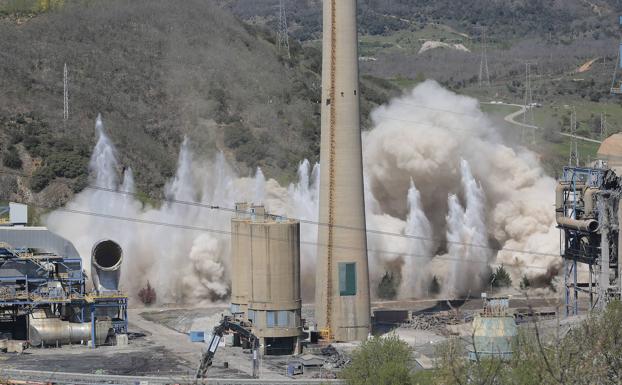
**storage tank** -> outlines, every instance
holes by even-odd
[[[252,322],[254,334],[259,338],[265,354],[296,354],[300,352],[300,337],[302,333],[301,313],[300,266],[300,225],[298,221],[266,215],[263,206],[251,206],[246,216],[242,215],[232,221],[234,232],[232,247],[237,255],[233,263],[232,292],[237,291],[235,299],[237,305],[244,301],[243,290],[248,289],[246,318]]]
[[[73,323],[48,315],[43,309],[37,309],[29,316],[29,341],[34,346],[57,346],[61,345],[86,343],[92,339],[92,323],[88,322],[80,323]],[[105,343],[108,337],[114,333],[111,320],[97,320],[95,323],[96,333],[95,331],[96,344],[101,345]]]
[[[231,295],[231,313],[245,318],[247,310],[250,279],[250,257],[251,253],[250,244],[250,208],[248,203],[243,202],[235,204],[236,212],[231,221],[232,242],[231,247],[231,264],[233,268]]]
[[[517,335],[518,331],[514,316],[508,312],[509,304],[509,298],[484,298],[485,303],[484,310],[481,314],[475,316],[473,322],[473,345],[469,350],[469,359],[474,361],[485,358],[494,358],[503,360],[507,360],[511,359],[513,353],[512,348],[513,342]]]

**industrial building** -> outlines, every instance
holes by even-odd
[[[588,296],[590,309],[603,309],[612,299],[619,299],[622,291],[622,266],[619,249],[621,233],[619,229],[622,213],[620,206],[620,193],[622,189],[622,181],[618,174],[621,170],[622,162],[622,135],[616,134],[604,141],[598,152],[598,160],[589,167],[566,166],[556,188],[556,220],[562,234],[561,239],[560,252],[564,260],[565,308],[566,315],[577,314],[579,307],[579,295],[582,293]]]
[[[366,340],[370,332],[370,299],[362,159],[359,99],[360,95],[358,61],[357,9],[355,0],[330,0],[323,2],[323,56],[322,79],[321,142],[320,162],[322,166],[320,186],[317,268],[315,300],[316,304],[315,317],[322,336],[325,340],[346,341]]]
[[[92,346],[115,343],[118,338],[126,342],[127,324],[127,296],[118,290],[118,280],[122,258],[121,249],[115,242],[108,240],[100,242],[94,247],[92,259],[93,263],[92,275],[96,291],[87,291],[87,277],[84,270],[81,257],[71,242],[42,227],[26,227],[27,215],[26,206],[12,204],[9,223],[0,227],[0,340],[21,341],[35,347],[56,346],[67,344],[88,344]]]
[[[255,206],[244,203],[237,203],[235,216],[231,219],[232,239],[232,265],[235,271],[232,276],[231,311],[235,316],[249,321],[252,325],[252,332],[259,340],[265,354],[300,354],[302,332],[300,278],[300,223],[296,221],[266,214],[264,206]]]

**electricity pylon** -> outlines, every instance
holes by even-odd
[[[490,87],[490,79],[488,63],[487,52],[487,46],[486,35],[487,27],[483,26],[476,27],[481,30],[480,37],[481,53],[481,57],[479,75],[479,85],[480,89],[483,86]]]
[[[535,64],[531,62],[525,62],[525,86],[524,105],[523,120],[522,133],[522,137],[523,143],[525,138],[525,129],[529,127],[531,131],[532,141],[535,142],[535,128],[534,107],[532,86],[531,79],[531,66]]]
[[[68,90],[68,70],[66,62],[64,65],[63,77],[64,89],[63,95],[64,103],[64,111],[63,117],[64,121],[67,121],[69,116],[69,111]]]
[[[291,58],[288,31],[286,13],[284,2],[284,0],[280,0],[279,5],[279,23],[277,35],[277,46],[279,53],[286,54],[287,58]]]

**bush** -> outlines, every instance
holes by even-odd
[[[525,290],[531,286],[531,282],[530,281],[526,275],[523,275],[523,276],[520,283],[520,288],[523,290]]]
[[[351,364],[344,369],[341,374],[342,378],[350,385],[398,385],[411,384],[412,378],[410,371],[410,364],[412,352],[408,344],[398,338],[394,333],[383,337],[373,337],[362,344],[359,348],[354,351]]]
[[[484,384],[488,385],[505,384],[540,385],[569,384],[622,384],[622,328],[622,305],[618,300],[610,303],[604,313],[594,315],[575,325],[567,332],[559,329],[550,331],[536,323],[521,328],[514,342],[512,359],[506,362],[500,360],[482,359],[474,363],[465,359],[463,346],[456,340],[452,340],[440,347],[439,352],[438,368],[435,372],[436,383],[445,385],[472,384]]]
[[[74,153],[61,153],[51,154],[47,160],[48,166],[53,172],[55,176],[69,178],[73,179],[81,175],[85,175],[87,172],[88,159],[86,158]]]
[[[6,167],[14,169],[21,169],[22,167],[22,161],[17,150],[14,146],[11,146],[7,151],[4,156],[3,159],[3,163]]]
[[[55,177],[54,172],[51,168],[47,167],[42,167],[36,171],[33,175],[31,179],[31,189],[35,192],[39,192],[46,188],[49,184]]]
[[[240,123],[236,123],[225,129],[224,136],[224,144],[231,149],[235,149],[239,147],[248,143],[253,137],[253,136],[249,128],[246,127]]]

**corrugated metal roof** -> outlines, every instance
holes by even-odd
[[[80,258],[80,255],[72,243],[66,239],[52,232],[44,227],[16,227],[0,227],[0,242],[6,243],[13,248],[31,248],[65,257],[74,258]]]

